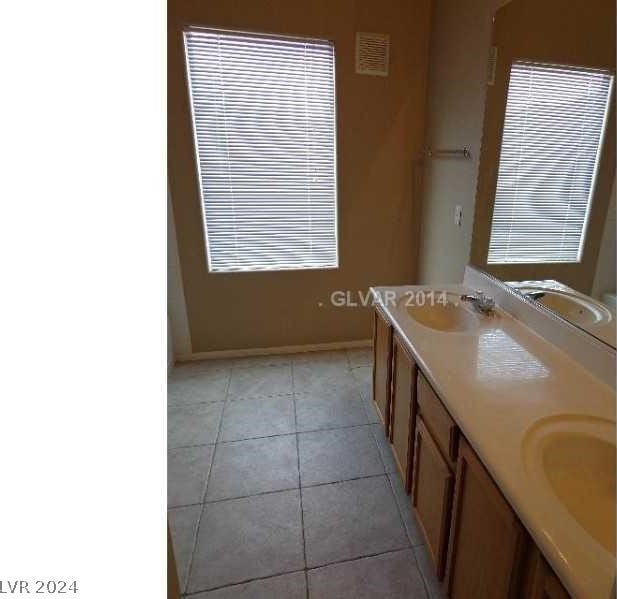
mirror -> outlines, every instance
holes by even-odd
[[[559,2],[555,0],[514,0],[497,11],[493,26],[493,46],[498,53],[493,81],[487,87],[484,122],[471,249],[471,264],[501,279],[531,300],[615,348],[615,88],[615,3],[604,0]]]

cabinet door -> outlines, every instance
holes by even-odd
[[[384,315],[376,308],[374,312],[374,332],[373,339],[374,355],[373,378],[373,398],[378,413],[385,428],[387,436],[389,434],[390,414],[390,401],[392,342],[392,327]]]
[[[569,595],[542,555],[537,547],[534,545],[528,553],[528,561],[525,572],[521,595],[529,599],[570,599]]]
[[[555,574],[549,569],[544,580],[543,594],[539,596],[543,599],[570,599],[570,597]]]
[[[177,570],[176,562],[173,547],[170,529],[168,523],[167,530],[167,595],[168,599],[180,599],[181,594],[180,591],[180,585]]]
[[[416,433],[414,455],[414,465],[412,477],[412,505],[433,562],[437,578],[441,579],[444,573],[449,529],[454,478],[451,471],[423,422],[420,415],[416,420]]]
[[[410,493],[411,483],[411,473],[416,406],[415,393],[416,365],[404,347],[396,334],[394,335],[393,352],[391,414],[390,439],[394,455],[403,483],[406,492]]]
[[[448,569],[446,581],[449,596],[453,599],[502,599],[520,597],[519,588],[523,572],[523,560],[528,538],[521,524],[484,467],[468,444],[464,440],[461,446],[457,464],[456,481],[448,557]]]

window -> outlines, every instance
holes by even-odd
[[[327,41],[189,28],[184,34],[209,272],[230,272],[330,268],[338,267],[337,232],[334,47]]]
[[[488,257],[488,263],[553,263],[580,262],[606,120],[613,77],[607,71],[516,61],[511,69]]]

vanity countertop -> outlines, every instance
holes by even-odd
[[[463,285],[437,286],[371,287],[374,300],[386,314],[435,390],[554,570],[573,597],[610,598],[615,574],[615,557],[573,518],[557,497],[538,484],[532,473],[534,458],[528,455],[538,426],[551,426],[565,418],[587,417],[586,422],[613,426],[615,421],[615,392],[558,348],[498,307],[492,315],[477,314],[478,327],[462,332],[446,332],[423,326],[409,315],[404,304],[417,291],[442,290],[458,296],[471,291]]]

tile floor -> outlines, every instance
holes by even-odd
[[[169,519],[183,593],[194,599],[349,598],[433,599],[444,596],[431,571],[427,554],[386,439],[371,402],[371,349],[348,350],[210,361],[178,365],[170,374],[168,386],[168,494]]]

